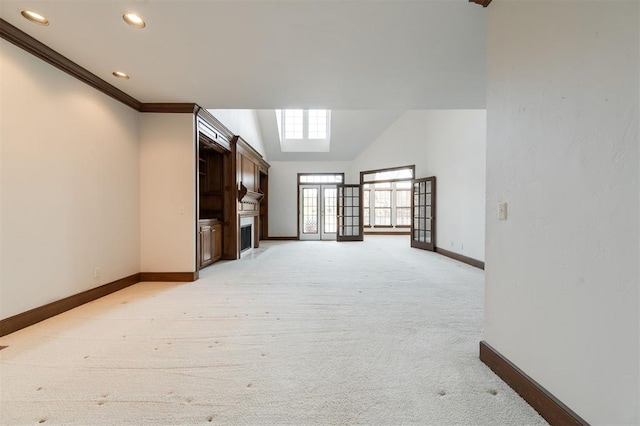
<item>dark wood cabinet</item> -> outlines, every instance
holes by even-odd
[[[252,218],[252,239],[254,248],[259,247],[260,238],[268,236],[267,226],[268,214],[267,207],[261,208],[261,203],[267,204],[267,178],[269,166],[260,153],[239,136],[234,134],[205,109],[200,108],[196,111],[197,139],[196,165],[198,175],[197,180],[198,218],[197,257],[199,269],[205,267],[219,259],[234,260],[241,257],[240,241],[241,221],[247,222],[246,218]]]
[[[202,268],[207,266],[218,260],[222,257],[222,226],[216,219],[207,219],[199,221],[200,254],[200,267]]]
[[[200,261],[201,267],[207,266],[213,262],[213,247],[214,243],[213,232],[213,227],[210,225],[201,223],[200,224]]]
[[[200,148],[199,163],[199,181],[200,211],[200,218],[205,219],[209,219],[213,218],[222,219],[223,215],[223,155],[210,147],[209,145],[201,144]]]
[[[215,222],[213,229],[213,260],[214,262],[222,258],[222,226],[220,222]]]

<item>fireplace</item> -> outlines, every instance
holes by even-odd
[[[240,251],[243,252],[248,249],[252,248],[252,224],[241,225],[240,232]]]

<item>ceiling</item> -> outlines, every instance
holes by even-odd
[[[332,127],[332,155],[314,154],[312,159],[347,159],[367,145],[406,109],[485,109],[486,9],[464,0],[80,0],[1,0],[0,17],[141,102],[194,102],[209,109],[327,108],[344,112],[336,115]],[[261,119],[268,158],[301,159],[306,155],[275,152],[269,123]],[[135,11],[146,20],[147,27],[141,31],[130,27],[120,18],[125,11]],[[47,28],[25,20],[19,12],[28,8],[48,17],[51,23]],[[131,78],[123,81],[112,76],[115,70],[127,72]],[[335,149],[334,141],[344,139],[347,146]]]
[[[275,110],[259,110],[257,111],[267,158],[271,161],[344,161],[353,159],[368,146],[386,129],[397,120],[404,111],[398,110],[331,110],[331,147],[330,152],[282,152],[280,148],[280,138],[276,120]]]

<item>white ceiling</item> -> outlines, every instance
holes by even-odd
[[[142,102],[193,102],[210,109],[328,108],[333,110],[331,153],[281,153],[279,142],[264,111],[259,113],[267,157],[271,160],[351,160],[407,109],[473,109],[485,107],[486,9],[464,0],[82,0],[0,0],[0,17]],[[136,11],[147,21],[147,29],[135,30],[121,20],[124,11]],[[48,16],[52,25],[45,27],[28,22],[19,13],[26,8]],[[116,70],[127,72],[132,77],[127,81],[114,78],[111,73]]]
[[[331,147],[330,152],[311,153],[293,152],[282,152],[280,148],[280,140],[274,110],[257,110],[258,117],[262,132],[262,136],[266,151],[266,157],[271,161],[344,161],[353,159],[376,139],[379,135],[399,118],[403,111],[397,110],[331,110]]]
[[[230,0],[222,1],[186,0],[1,0],[0,17],[142,102],[195,102],[206,108],[232,108],[267,109],[293,107],[323,107],[333,109],[390,109],[485,108],[486,9],[465,0]],[[147,22],[147,29],[137,30],[126,25],[121,18],[124,11],[137,11]],[[52,25],[44,27],[26,21],[19,13],[27,7],[47,16]],[[121,69],[132,77],[127,81],[115,79],[110,73]]]

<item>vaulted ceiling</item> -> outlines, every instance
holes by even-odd
[[[0,17],[141,102],[194,102],[206,108],[223,109],[244,108],[248,109],[301,108],[315,107],[337,110],[360,110],[352,115],[363,125],[374,125],[369,133],[361,132],[366,139],[374,129],[396,119],[399,111],[410,109],[472,109],[485,107],[486,9],[463,0],[163,0],[1,0]],[[121,18],[125,11],[135,11],[145,19],[147,27],[141,30],[130,28]],[[51,24],[45,27],[28,22],[19,13],[26,8],[47,16]],[[111,75],[116,69],[130,74],[130,80],[117,79]],[[353,129],[337,130],[350,136]],[[371,112],[367,123],[366,110]]]

